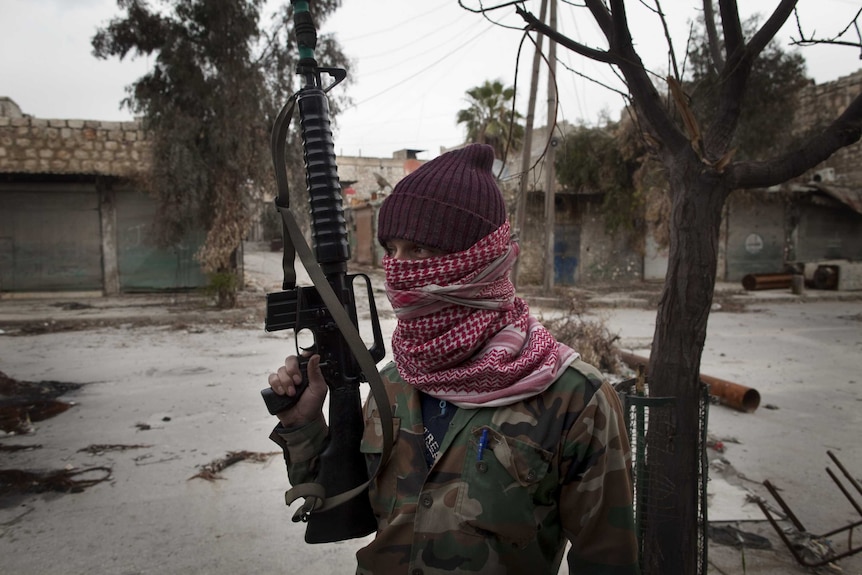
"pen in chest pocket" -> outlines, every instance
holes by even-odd
[[[479,441],[477,452],[477,461],[482,461],[485,448],[487,447],[488,441],[488,429],[486,428],[482,430],[482,432]]]

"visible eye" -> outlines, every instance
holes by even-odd
[[[382,246],[388,256],[396,259],[415,260],[425,259],[438,256],[444,253],[440,250],[428,247],[406,240],[394,239]]]
[[[413,251],[417,259],[424,259],[444,255],[444,251],[438,249],[420,245],[414,245]]]

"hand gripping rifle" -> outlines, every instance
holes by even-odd
[[[364,536],[376,530],[377,525],[367,497],[368,471],[359,447],[364,426],[359,389],[361,381],[369,381],[383,422],[384,452],[378,464],[378,470],[388,459],[393,437],[389,403],[375,364],[386,354],[369,278],[365,274],[348,275],[347,268],[350,252],[335,158],[326,92],[347,77],[344,69],[318,67],[313,53],[317,37],[307,0],[291,0],[300,58],[297,71],[303,84],[299,91],[291,96],[275,121],[271,142],[277,189],[276,207],[281,215],[284,240],[284,291],[268,294],[265,329],[269,331],[293,329],[295,336],[306,329],[314,336],[314,350],[321,355],[321,368],[329,388],[329,435],[326,447],[320,456],[316,483],[297,484],[284,495],[287,505],[301,497],[306,499],[292,520],[308,522],[305,538],[308,543],[324,543]],[[313,254],[289,208],[289,193],[285,163],[285,141],[295,105],[299,108],[300,126],[312,223]],[[354,280],[363,280],[368,293],[374,342],[371,348],[366,347],[358,332]],[[307,358],[303,357],[296,345],[304,382],[295,397],[277,395],[269,388],[261,391],[269,412],[275,414],[292,406],[307,385]],[[297,287],[294,260],[297,253],[315,286]],[[324,72],[334,81],[324,88],[320,79]]]

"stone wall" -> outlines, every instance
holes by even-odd
[[[10,98],[0,96],[0,173],[41,174],[72,174],[129,177],[146,171],[150,160],[148,142],[140,122],[116,122],[85,120],[34,118],[22,113],[19,107]],[[393,153],[393,158],[379,158],[342,156],[337,159],[340,179],[346,182],[356,182],[351,185],[364,200],[376,192],[388,193],[398,181],[424,163],[408,150]]]
[[[604,219],[602,215],[600,201],[582,202],[580,253],[578,282],[587,285],[623,285],[641,281],[644,277],[644,265],[643,248],[633,234],[625,230],[618,230],[613,235],[607,232]]]
[[[359,200],[370,200],[376,194],[389,194],[397,182],[420,166],[425,161],[409,158],[381,158],[350,156],[339,156],[337,160],[339,179],[344,183],[354,182],[350,185],[356,192]]]
[[[144,172],[149,159],[148,144],[139,122],[108,122],[104,121],[32,118],[27,116],[15,117],[10,114],[0,116],[0,173],[39,174],[94,175],[128,177]]]
[[[599,285],[632,283],[643,278],[643,261],[642,250],[631,233],[620,231],[613,235],[607,233],[601,213],[601,198],[596,195],[557,194],[555,216],[555,285]],[[544,215],[544,196],[540,191],[528,194],[525,228],[520,234],[521,254],[519,259],[518,280],[520,286],[541,285],[544,280],[546,229]],[[570,267],[573,257],[576,261],[574,271]],[[568,237],[558,237],[564,233]]]
[[[854,73],[823,84],[808,86],[801,91],[796,120],[795,136],[800,136],[828,125],[843,113],[855,97],[862,93],[862,69]],[[826,183],[851,188],[862,188],[862,140],[854,144],[840,149],[828,159],[801,177],[800,181],[806,182],[817,179]]]

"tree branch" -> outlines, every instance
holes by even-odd
[[[746,189],[767,187],[780,184],[799,176],[827,159],[836,151],[859,141],[862,136],[862,93],[860,93],[840,116],[819,134],[811,138],[800,148],[773,160],[765,162],[743,162],[735,164],[730,168],[730,177],[733,187]]]
[[[715,70],[718,74],[724,69],[725,61],[722,53],[720,47],[715,19],[715,15],[712,0],[703,0],[704,19],[708,40],[708,44]]]
[[[587,58],[617,66],[624,78],[635,106],[639,109],[653,133],[654,137],[670,150],[677,150],[688,145],[688,140],[675,124],[665,107],[640,58],[634,49],[631,35],[628,29],[623,0],[611,0],[611,11],[607,12],[601,0],[585,0],[587,4],[600,26],[607,36],[610,48],[606,51],[590,48],[567,37],[543,23],[533,15],[517,6],[516,12],[527,22],[529,27],[545,35],[553,41]]]
[[[736,0],[719,0],[719,7],[725,44],[725,52],[727,61],[732,60],[737,51],[741,51],[744,45],[744,37],[739,16],[738,6]]]
[[[704,140],[707,157],[714,160],[726,152],[737,126],[740,113],[753,62],[777,33],[792,13],[797,0],[783,0],[767,21],[755,34],[750,43],[746,45],[743,37],[736,0],[720,0],[720,7],[725,39],[727,62],[721,74],[721,90],[718,109]]]
[[[808,46],[822,44],[836,45],[854,47],[862,49],[862,31],[860,33],[859,20],[862,15],[862,8],[860,8],[854,17],[842,31],[831,38],[816,38],[813,36],[806,38],[799,20],[798,12],[795,13],[797,28],[800,35],[799,40],[791,39],[790,45]],[[852,41],[838,40],[852,28],[856,31],[857,41]],[[862,53],[859,58],[862,59]]]
[[[527,23],[530,28],[539,32],[561,45],[585,57],[601,62],[612,64],[618,64],[613,56],[607,51],[592,48],[574,41],[548,26],[535,17],[532,13],[526,11],[519,6],[516,6],[516,11]]]
[[[688,145],[688,140],[674,122],[650,78],[642,61],[635,50],[629,29],[623,0],[610,0],[611,16],[613,23],[614,36],[609,39],[611,53],[618,55],[617,64],[626,81],[635,106],[646,121],[656,138],[670,151],[675,152]],[[602,3],[598,0],[587,0],[588,4],[597,2]]]
[[[524,0],[510,0],[494,6],[488,7],[472,8],[465,5],[462,0],[458,0],[458,3],[461,8],[469,12],[485,15],[486,12],[495,10],[506,7],[512,5],[516,5],[521,4]]]
[[[755,34],[746,48],[746,51],[752,60],[763,50],[776,35],[784,25],[794,10],[798,0],[782,0],[775,10],[766,22]]]
[[[594,19],[601,29],[606,38],[610,39],[613,33],[612,26],[612,17],[604,3],[602,1],[592,0],[585,0],[585,4],[590,11]]]
[[[579,77],[611,92],[618,94],[628,102],[630,101],[630,94],[594,78],[584,73],[574,69],[563,61],[558,60],[558,64],[574,75]],[[617,71],[612,69],[617,77],[620,77]],[[621,77],[620,80],[624,82]]]
[[[668,52],[669,68],[672,68],[674,78],[680,81],[682,80],[673,44],[672,36],[671,36],[666,16],[661,6],[660,0],[654,0],[655,8],[647,4],[645,0],[641,0],[641,4],[648,10],[656,14],[661,22],[668,48]]]
[[[616,50],[622,53],[630,51],[634,54],[633,42],[627,21],[627,15],[625,9],[625,3],[621,0],[610,0],[613,36],[609,37],[612,51]]]
[[[676,57],[672,39],[665,14],[660,4],[659,0],[655,0],[656,8],[656,12],[660,19],[668,46],[668,50],[673,70],[674,78],[681,81],[681,77]]]

